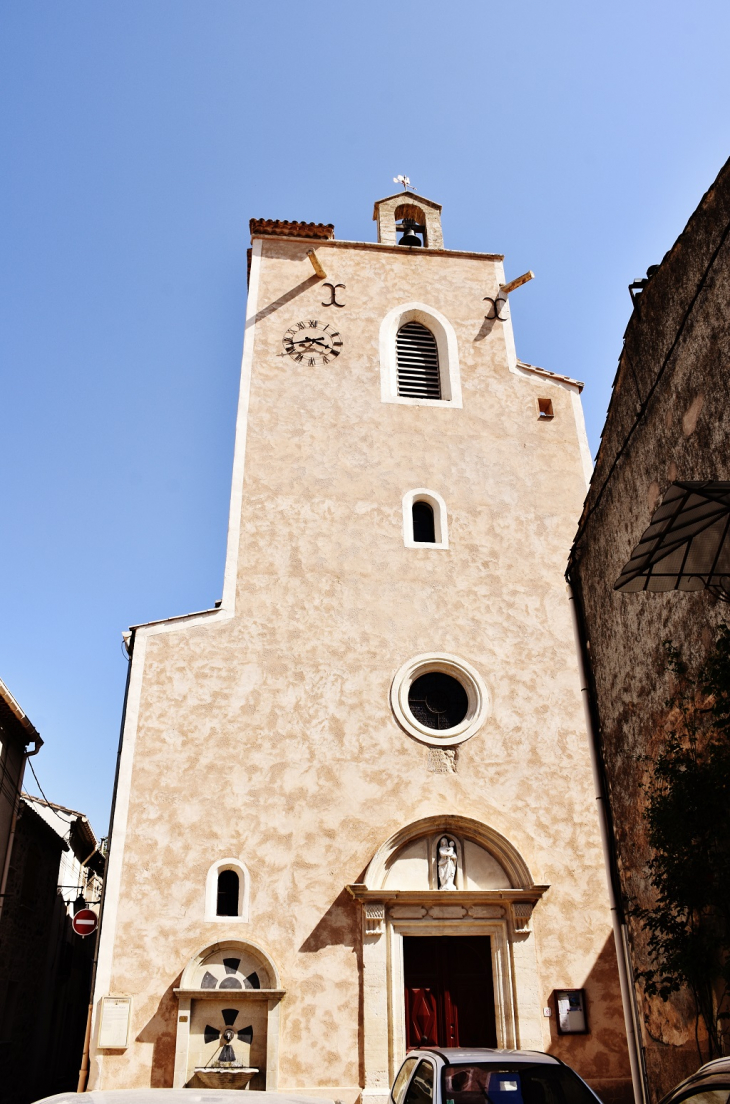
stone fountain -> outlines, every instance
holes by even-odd
[[[244,1089],[259,1070],[255,1067],[246,1067],[237,1061],[231,1042],[235,1036],[235,1031],[229,1026],[221,1033],[224,1043],[218,1060],[206,1066],[200,1067],[195,1067],[195,1075],[200,1083],[206,1088],[215,1089]]]

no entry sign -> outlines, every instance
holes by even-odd
[[[83,937],[90,935],[96,930],[98,923],[98,918],[96,913],[90,909],[86,908],[81,910],[75,914],[72,921],[73,931]]]

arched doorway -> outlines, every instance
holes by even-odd
[[[409,1047],[427,1045],[455,1046],[542,1047],[542,1030],[534,995],[537,990],[537,962],[530,919],[535,905],[549,886],[536,885],[524,858],[507,839],[486,824],[455,815],[430,817],[403,827],[377,850],[361,883],[348,886],[349,893],[362,905],[365,1096],[379,1097]]]

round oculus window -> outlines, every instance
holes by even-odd
[[[416,719],[430,729],[439,730],[451,729],[460,723],[468,712],[468,696],[462,684],[450,675],[436,670],[420,676],[411,684],[408,694],[408,701],[411,712]]]
[[[468,740],[481,727],[489,712],[490,705],[488,691],[479,673],[469,664],[455,656],[443,653],[429,653],[415,657],[402,666],[393,680],[390,696],[392,709],[398,722],[404,730],[424,743],[439,746],[448,746]]]

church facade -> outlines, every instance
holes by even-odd
[[[377,243],[336,241],[330,225],[253,220],[248,302],[223,598],[214,609],[134,628],[128,641],[131,658],[96,980],[90,1087],[247,1086],[382,1103],[408,1046],[432,1044],[546,1049],[573,1065],[607,1101],[631,1098],[626,1041],[573,633],[563,571],[591,469],[577,383],[517,360],[501,256],[444,249],[439,205],[409,192],[376,203]]]

